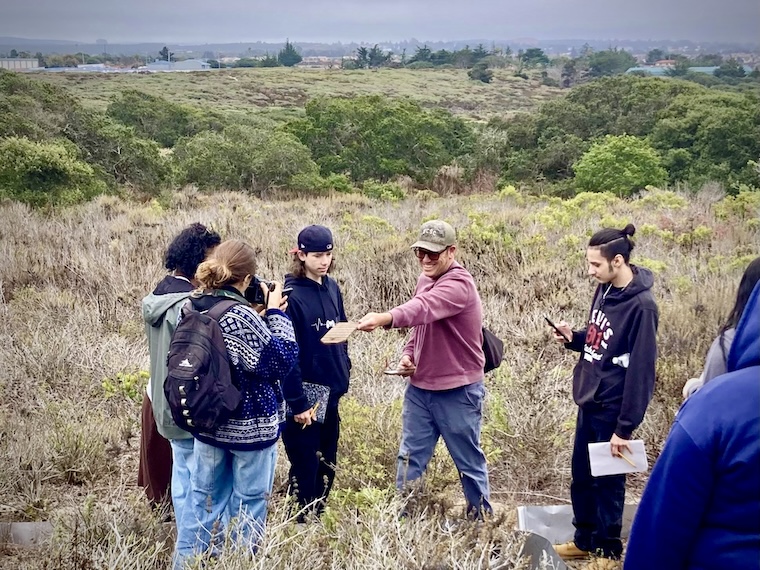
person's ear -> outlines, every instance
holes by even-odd
[[[307,258],[307,254],[299,250],[297,253],[297,255],[299,259],[301,262],[305,262],[306,258]]]
[[[456,250],[456,245],[453,245],[449,246],[449,251],[451,256],[453,256],[455,254]]]
[[[624,264],[624,260],[621,254],[618,254],[614,257],[613,262],[615,268],[620,268]]]

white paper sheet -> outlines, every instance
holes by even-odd
[[[628,442],[633,453],[624,452],[624,455],[631,463],[620,457],[614,457],[611,455],[609,442],[592,443],[588,444],[591,473],[594,477],[648,471],[648,462],[644,446],[643,440],[632,440]]]

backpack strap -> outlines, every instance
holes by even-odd
[[[239,301],[231,299],[226,299],[218,301],[205,313],[210,317],[217,321],[230,309],[234,306],[241,303]]]

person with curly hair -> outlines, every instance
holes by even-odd
[[[176,326],[179,309],[196,287],[195,274],[197,267],[221,241],[219,234],[200,223],[195,223],[182,230],[172,241],[164,254],[165,266],[169,272],[142,301],[142,311],[150,353],[150,378],[142,406],[140,454],[138,485],[143,487],[151,504],[159,508],[165,506],[171,493],[171,501],[176,515],[181,511],[189,486],[189,469],[187,463],[192,454],[192,436],[174,423],[163,389],[163,382],[167,374],[166,359],[172,334]]]

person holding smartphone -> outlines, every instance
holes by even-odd
[[[631,223],[622,230],[605,228],[592,235],[586,252],[588,275],[598,282],[587,324],[583,329],[574,330],[564,321],[557,322],[553,337],[567,348],[581,353],[573,378],[573,394],[578,410],[572,465],[571,497],[576,530],[574,540],[554,548],[563,559],[585,558],[593,553],[600,557],[585,566],[589,570],[611,570],[619,568],[622,545],[620,537],[625,493],[625,474],[593,478],[590,471],[588,444],[609,441],[612,456],[631,451],[627,442],[642,421],[654,389],[657,351],[656,334],[658,323],[658,310],[651,290],[654,281],[651,271],[629,264],[635,227]]]
[[[310,512],[320,516],[333,484],[335,473],[339,435],[339,401],[348,390],[351,365],[347,343],[323,344],[320,339],[336,324],[347,320],[341,291],[336,281],[328,275],[333,265],[333,237],[329,228],[319,225],[310,225],[299,232],[296,248],[291,251],[292,259],[291,273],[285,276],[285,286],[292,288],[287,313],[293,324],[299,348],[299,361],[282,384],[289,411],[282,435],[285,449],[291,464],[289,492],[297,498],[300,509],[297,520],[304,523]]]

